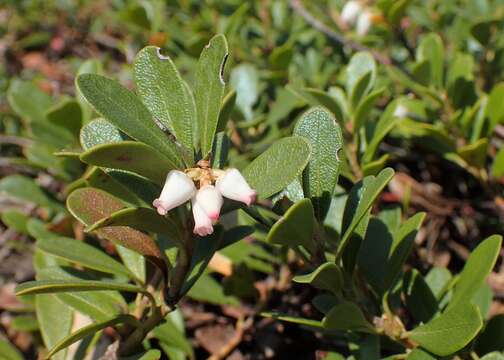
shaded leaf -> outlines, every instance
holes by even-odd
[[[336,295],[339,294],[344,283],[343,276],[341,269],[335,264],[331,262],[328,262],[321,265],[315,270],[309,274],[296,276],[291,280],[298,283],[309,284],[318,289],[326,290],[330,291]]]
[[[372,325],[367,321],[359,307],[355,304],[351,302],[345,301],[334,306],[324,318],[322,322],[324,328],[331,330],[344,330],[370,333],[374,333],[375,331]]]

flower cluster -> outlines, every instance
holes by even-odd
[[[347,26],[355,26],[356,31],[358,35],[363,36],[367,34],[374,23],[381,19],[381,16],[374,13],[370,8],[366,7],[363,1],[356,0],[346,1],[341,13],[341,18]]]
[[[238,170],[233,168],[225,170],[211,169],[205,166],[197,168],[189,169],[184,172],[176,170],[173,170],[168,173],[165,184],[159,197],[153,201],[153,205],[157,210],[160,215],[165,215],[171,210],[191,200],[192,210],[195,224],[194,229],[194,233],[200,236],[205,236],[213,233],[213,225],[219,218],[221,209],[223,202],[223,197],[244,203],[249,206],[256,200],[256,192],[252,189]],[[196,184],[199,185],[197,189]]]

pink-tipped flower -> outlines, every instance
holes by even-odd
[[[198,235],[203,237],[212,234],[213,232],[212,220],[210,218],[200,205],[196,198],[192,198],[192,210],[195,224],[193,232]]]
[[[341,19],[347,24],[352,25],[356,22],[359,15],[362,11],[363,9],[362,5],[359,1],[355,1],[354,0],[350,1],[347,1],[344,6],[341,13]]]
[[[216,182],[216,187],[224,197],[228,198],[233,200],[242,202],[249,206],[256,200],[256,193],[249,185],[245,179],[240,172],[236,169],[228,169]]]
[[[166,215],[167,212],[176,207],[190,200],[196,193],[196,188],[192,180],[183,172],[177,170],[173,170],[168,173],[162,192],[159,197],[153,201],[153,206],[156,207],[157,211],[160,215]]]
[[[223,199],[221,193],[212,185],[206,185],[199,189],[196,195],[196,201],[198,205],[202,208],[209,218],[213,221],[217,221],[220,215],[220,211],[223,203]]]

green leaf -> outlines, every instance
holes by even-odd
[[[435,360],[437,359],[425,351],[419,348],[415,348],[410,352],[409,352],[406,358],[408,360]]]
[[[401,106],[401,99],[397,99],[390,103],[385,110],[378,121],[370,142],[364,153],[362,157],[362,163],[370,163],[373,159],[376,152],[380,144],[385,137],[396,125],[401,119],[394,114],[397,108],[397,107]]]
[[[370,333],[376,333],[373,327],[366,319],[360,308],[355,304],[348,301],[344,301],[334,306],[324,318],[322,322],[324,328],[331,330],[352,331]]]
[[[226,294],[221,283],[216,280],[208,274],[203,274],[195,283],[191,288],[187,294],[187,296],[197,301],[217,305],[231,305],[236,306],[240,305],[240,301],[234,296],[230,296]]]
[[[124,134],[116,127],[105,119],[99,118],[88,123],[81,129],[80,136],[80,142],[83,149],[87,150],[101,144],[106,144],[120,142],[128,139],[128,137]]]
[[[504,122],[504,104],[502,100],[504,97],[504,83],[501,82],[493,87],[488,97],[488,101],[486,109],[486,114],[489,119],[488,135],[491,136],[496,126]]]
[[[82,111],[80,106],[78,102],[72,99],[67,99],[59,104],[53,107],[47,112],[46,116],[48,121],[52,124],[68,131],[76,137],[78,136],[82,125]]]
[[[1,219],[4,224],[8,227],[14,230],[19,233],[26,233],[28,232],[27,228],[27,224],[29,217],[23,213],[17,210],[13,209],[8,209],[1,212]]]
[[[359,104],[356,109],[354,113],[353,120],[353,132],[357,133],[360,128],[364,125],[367,118],[373,107],[378,99],[382,96],[385,91],[385,88],[381,88],[371,93],[364,98]]]
[[[223,100],[221,109],[219,113],[219,117],[216,132],[217,134],[226,130],[229,119],[235,106],[237,95],[236,91],[232,90],[225,96]]]
[[[159,48],[152,46],[147,46],[140,51],[135,58],[134,67],[134,73],[136,86],[139,94],[144,104],[159,121],[172,132],[178,141],[190,150],[192,157],[194,130],[196,123],[191,110],[193,103],[192,94],[186,90],[186,86],[173,61],[167,56],[161,54]]]
[[[425,219],[426,213],[420,212],[408,219],[394,234],[394,239],[390,251],[389,259],[387,265],[387,270],[385,278],[385,289],[391,288],[400,276],[403,266],[407,259],[413,247],[416,236],[424,219]]]
[[[100,321],[107,319],[112,315],[117,315],[127,309],[127,305],[124,299],[120,293],[116,291],[93,291],[85,292],[69,292],[54,294],[58,299],[75,310],[90,317],[95,320]],[[78,280],[76,281],[91,279],[82,272],[78,272],[72,268],[64,268],[57,266],[48,266],[41,269],[37,270],[37,280]]]
[[[64,338],[59,340],[50,350],[46,357],[46,358],[50,358],[63,349],[67,348],[74,343],[85,338],[90,335],[93,335],[102,330],[108,327],[113,326],[124,323],[129,323],[138,326],[138,322],[133,316],[129,315],[119,315],[119,316],[103,321],[91,324],[83,327],[78,330],[70,335]]]
[[[283,189],[299,176],[308,163],[311,151],[310,145],[304,138],[298,137],[287,137],[277,141],[247,166],[242,173],[252,188],[256,190],[260,199],[266,199]]]
[[[224,90],[225,83],[223,77],[225,63],[228,56],[228,47],[226,39],[222,33],[213,37],[203,50],[199,59],[197,68],[195,90],[195,101],[197,111],[198,129],[200,137],[201,151],[204,158],[208,155],[211,150],[217,126]]]
[[[449,270],[443,267],[433,267],[426,276],[425,280],[432,292],[438,300],[440,300],[445,291],[447,286],[450,282],[452,280],[452,276]]]
[[[173,316],[170,312],[165,318],[164,323],[154,328],[152,332],[155,337],[165,344],[173,346],[181,350],[190,357],[194,359],[194,355],[191,343],[188,340],[182,330],[177,327],[177,325],[173,319]]]
[[[93,106],[96,111],[126,134],[131,137],[148,145],[158,150],[180,168],[184,168],[184,164],[181,154],[181,149],[155,124],[151,114],[133,93],[118,83],[102,76],[93,74],[83,74],[78,77],[77,82],[78,88],[89,103]]]
[[[276,320],[279,320],[306,326],[322,330],[323,326],[321,321],[303,318],[302,317],[292,316],[285,314],[277,312],[262,312],[258,315],[268,318],[272,318]]]
[[[83,62],[80,66],[77,71],[77,77],[82,74],[91,73],[98,74],[102,72],[102,66],[100,60],[96,59],[88,59]],[[81,107],[82,111],[82,120],[83,124],[88,123],[91,119],[93,115],[93,111],[80,92],[76,86],[76,97]]]
[[[150,294],[141,287],[125,283],[106,281],[80,280],[42,280],[40,281],[30,281],[22,283],[16,287],[16,296],[35,294],[50,294],[62,292],[94,291],[106,291],[113,290],[146,294]]]
[[[494,235],[487,238],[474,249],[467,260],[463,269],[459,276],[455,286],[452,299],[449,305],[449,309],[458,307],[459,304],[470,302],[473,298],[476,292],[481,286],[493,268],[499,255],[502,244],[502,236]]]
[[[236,105],[242,113],[246,121],[251,121],[254,116],[252,108],[257,101],[259,96],[259,75],[255,65],[243,63],[233,68],[230,75],[230,85],[236,92]]]
[[[312,272],[308,274],[295,276],[292,280],[295,282],[305,284],[309,284],[318,289],[327,290],[331,292],[337,296],[341,290],[343,286],[343,275],[341,269],[335,264],[331,262],[326,262],[318,267],[317,269]]]
[[[286,88],[291,92],[298,97],[302,99],[311,106],[322,106],[326,108],[332,112],[337,122],[341,124],[344,118],[344,112],[337,100],[332,97],[331,95],[321,90],[312,88],[297,88],[291,85],[287,85]]]
[[[102,251],[82,241],[70,238],[60,237],[55,236],[53,237],[46,237],[37,239],[37,247],[42,250],[53,255],[57,256],[74,263],[79,264],[88,268],[100,271],[106,273],[115,274],[132,277],[132,275],[124,265],[120,263]]]
[[[0,352],[3,356],[3,360],[23,360],[23,356],[20,351],[6,340],[2,338],[0,338]]]
[[[67,206],[71,214],[87,226],[90,226],[102,219],[124,208],[124,204],[119,200],[106,192],[93,188],[78,189],[71,193],[67,199]],[[108,240],[112,241],[139,253],[144,256],[162,269],[165,265],[159,248],[152,238],[136,230],[126,226],[114,226],[98,229],[97,233]]]
[[[303,184],[304,194],[312,199],[316,216],[320,221],[324,218],[329,208],[333,193],[338,180],[341,162],[337,154],[343,146],[343,139],[341,130],[334,117],[324,108],[318,107],[309,110],[303,114],[297,123],[293,134],[299,136],[306,138],[311,145],[312,150],[310,160],[303,173]]]
[[[134,275],[136,279],[140,281],[142,284],[145,283],[146,277],[146,267],[145,260],[144,256],[134,251],[120,245],[116,245],[116,250],[126,268]]]
[[[214,233],[206,237],[197,239],[195,247],[188,272],[181,289],[179,296],[182,297],[188,292],[205,270],[209,262],[219,247],[220,241],[221,243],[223,233],[222,228],[218,227],[214,229]]]
[[[413,318],[418,322],[428,322],[438,311],[438,301],[421,275],[415,268],[406,273],[403,282],[403,292],[405,295],[406,305]]]
[[[502,177],[504,174],[504,147],[502,147],[495,156],[491,171],[492,172],[492,176],[496,178]]]
[[[422,325],[407,333],[409,338],[430,352],[440,356],[447,356],[463,348],[477,335],[483,324],[480,314],[476,306],[468,303],[461,303],[456,306],[449,309],[440,316],[423,325]]]
[[[98,145],[86,151],[80,155],[80,159],[85,163],[102,167],[118,169],[130,171],[145,177],[158,184],[164,184],[166,176],[169,171],[177,168],[177,165],[151,147],[140,142],[128,141],[122,141],[122,142]]]
[[[14,112],[29,122],[40,122],[46,120],[44,115],[52,104],[51,97],[44,92],[32,82],[19,80],[20,79],[14,79],[11,83],[7,92],[7,99]]]
[[[69,335],[71,331],[73,322],[73,310],[65,304],[60,301],[55,295],[48,294],[46,295],[38,295],[35,300],[35,305],[37,318],[42,336],[45,346],[49,349],[53,347],[62,339]],[[65,360],[67,351],[65,351],[53,357],[53,360]]]
[[[168,235],[170,239],[175,242],[181,242],[182,236],[175,222],[168,217],[163,216],[159,216],[155,210],[148,208],[126,208],[111,214],[86,228],[86,232],[91,232],[110,226],[128,226],[141,231],[154,233]]]
[[[158,360],[161,358],[161,354],[160,350],[154,349],[153,349],[143,353],[134,355],[133,356],[123,357],[118,358],[118,360]]]
[[[392,178],[394,174],[394,170],[390,168],[386,168],[379,173],[376,177],[371,176],[364,178],[363,183],[365,185],[360,192],[358,199],[352,200],[349,199],[345,207],[342,231],[343,235],[337,249],[336,256],[337,259],[341,257],[346,246],[352,234],[363,217],[365,216],[375,200],[388,183]]]
[[[444,47],[441,37],[435,33],[429,33],[422,38],[418,46],[416,54],[416,58],[418,62],[426,60],[429,61],[430,67],[430,84],[441,89],[443,82]]]
[[[46,207],[56,211],[65,211],[64,207],[48,196],[39,186],[34,180],[28,177],[20,175],[10,175],[0,180],[0,193],[4,193],[6,196],[17,198],[23,201],[33,203],[39,206]]]
[[[27,332],[33,332],[39,330],[39,328],[37,320],[34,316],[30,315],[18,315],[13,318],[11,323],[10,325],[13,330]],[[0,348],[1,350],[1,345]]]
[[[463,146],[458,148],[457,151],[458,155],[470,166],[473,166],[481,169],[485,167],[488,148],[489,143],[487,138],[482,138],[474,143]]]
[[[355,107],[358,103],[361,97],[368,94],[374,86],[377,70],[375,61],[372,55],[367,52],[358,52],[351,58],[346,70],[346,91]]]
[[[313,239],[314,231],[314,212],[312,204],[309,199],[303,199],[291,206],[287,211],[273,226],[268,234],[267,239],[268,242],[280,245],[285,245],[294,248],[298,246],[302,246],[308,250],[313,251],[315,250],[315,244]]]

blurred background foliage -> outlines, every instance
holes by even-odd
[[[342,128],[345,145],[339,188],[343,193],[365,175],[375,175],[387,165],[397,171],[375,208],[384,211],[399,207],[404,215],[426,211],[409,264],[433,277],[446,275],[428,270],[446,268],[458,273],[477,242],[492,234],[504,232],[504,35],[504,0],[381,0],[365,2],[372,14],[372,24],[366,34],[358,34],[340,18],[344,0],[289,1],[258,0],[254,1],[144,0],[3,0],[0,4],[0,160],[0,208],[2,232],[0,236],[0,318],[3,333],[30,359],[40,344],[33,302],[21,303],[13,297],[13,284],[33,278],[35,269],[51,259],[33,241],[46,231],[90,242],[115,257],[118,250],[104,241],[85,234],[64,208],[66,195],[83,183],[96,187],[108,175],[99,169],[88,170],[73,154],[79,150],[80,129],[92,119],[92,110],[75,91],[74,80],[78,73],[96,73],[109,75],[132,87],[132,59],[144,45],[154,44],[173,59],[186,81],[193,84],[198,54],[216,32],[226,34],[231,54],[226,67],[227,92],[236,100],[230,116],[228,133],[232,144],[229,165],[241,169],[277,139],[292,134],[297,117],[310,106],[323,105],[333,112]],[[183,332],[188,334],[199,354],[213,353],[222,344],[208,335],[213,331],[228,338],[236,334],[234,326],[255,310],[270,308],[311,317],[317,311],[308,305],[309,290],[289,283],[288,279],[300,264],[264,243],[266,232],[242,212],[229,222],[254,226],[246,240],[225,248],[182,308],[186,321],[186,331],[179,312],[165,331],[178,334],[179,343],[163,343],[170,358],[194,354]],[[239,323],[243,343],[238,351],[262,357],[323,353],[328,346],[315,336],[290,325],[279,325],[262,318],[253,325]],[[504,273],[500,259],[495,272],[490,275],[488,291],[481,295],[502,334],[504,307]],[[275,198],[274,212],[264,209],[265,217],[275,221],[291,202],[299,199],[293,190]],[[335,204],[326,227],[337,233],[341,217]],[[352,343],[341,345],[344,353],[355,352]],[[488,349],[503,350],[502,344]]]

